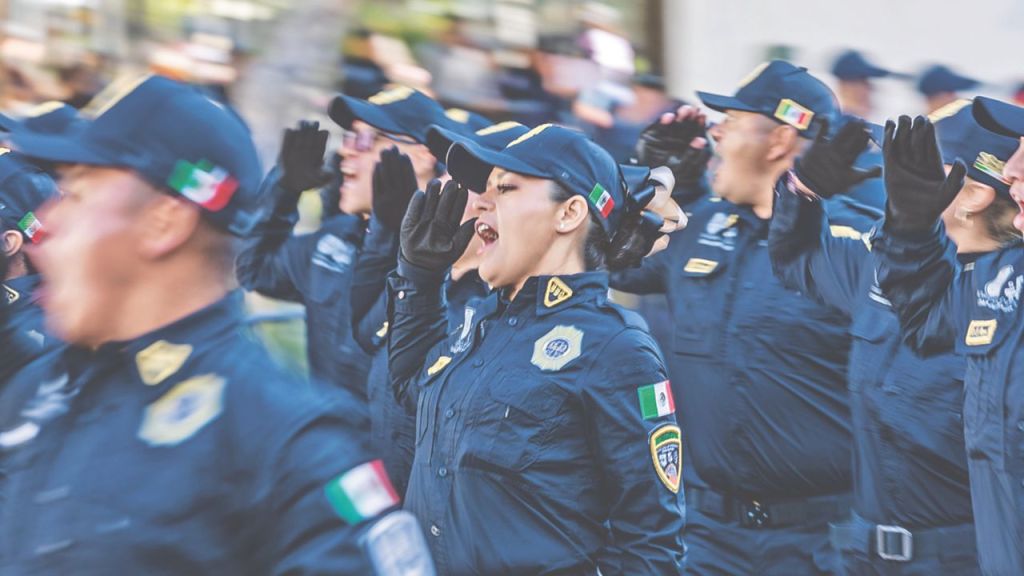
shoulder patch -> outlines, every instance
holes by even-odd
[[[965,337],[965,344],[969,346],[979,346],[991,344],[993,340],[997,326],[997,319],[989,320],[974,320],[970,322]]]
[[[143,383],[149,386],[157,385],[178,371],[185,363],[193,351],[192,346],[187,344],[174,344],[160,339],[136,354],[136,365]]]
[[[427,375],[432,376],[443,370],[447,365],[451,363],[452,358],[448,356],[440,356],[427,370]]]
[[[550,308],[555,306],[571,298],[573,293],[570,287],[558,277],[551,277],[548,282],[544,296],[544,303],[545,307]]]
[[[328,482],[324,489],[327,498],[337,514],[351,526],[378,515],[385,510],[398,505],[400,500],[389,479],[381,460],[375,460],[355,467],[341,474]]]
[[[662,483],[673,493],[678,493],[680,487],[682,455],[681,430],[676,424],[663,424],[650,432],[649,437],[650,452],[655,470]]]
[[[212,373],[188,379],[178,384],[160,398],[147,406],[138,434],[139,438],[152,446],[173,446],[187,440],[220,415],[222,408],[225,379]]]
[[[531,362],[541,370],[550,371],[560,370],[571,361],[579,357],[581,353],[582,341],[584,333],[574,326],[557,325],[542,337],[535,341]]]
[[[658,383],[641,386],[637,390],[641,414],[644,420],[649,420],[673,414],[675,413],[674,399],[669,381],[667,380]]]
[[[717,268],[719,262],[700,258],[690,258],[684,266],[684,271],[688,273],[709,274]]]

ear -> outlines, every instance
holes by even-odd
[[[8,230],[3,233],[2,238],[3,236],[2,248],[4,252],[8,257],[12,257],[20,252],[24,244],[24,237],[20,232],[13,230]]]
[[[972,214],[977,214],[984,211],[994,202],[996,196],[996,192],[994,188],[968,178],[965,185],[958,198],[960,207]]]
[[[560,234],[568,234],[572,233],[583,225],[589,217],[589,206],[586,200],[581,195],[575,194],[572,197],[562,203],[559,207],[556,213],[556,232]]]
[[[201,217],[201,208],[181,198],[168,195],[161,195],[150,202],[137,219],[137,226],[141,227],[138,244],[139,253],[146,259],[157,260],[171,254],[188,242],[199,225]]]
[[[772,162],[780,161],[791,155],[795,155],[799,151],[800,138],[796,129],[791,126],[785,125],[781,125],[774,128],[769,135],[769,145],[767,155],[767,160]]]

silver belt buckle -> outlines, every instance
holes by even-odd
[[[913,556],[913,537],[911,532],[899,526],[887,525],[876,525],[876,547],[879,557],[885,560],[899,562],[909,562]],[[900,546],[898,551],[894,551],[890,550],[887,544],[889,536],[894,535],[899,537]]]

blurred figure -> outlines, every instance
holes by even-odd
[[[848,50],[840,55],[834,62],[831,71],[838,81],[837,96],[843,113],[861,118],[869,121],[874,113],[874,89],[873,80],[897,75],[868,61],[861,53],[855,50]]]
[[[597,65],[600,78],[588,80],[603,97],[616,106],[630,104],[632,100],[632,94],[629,88],[630,80],[635,72],[635,52],[629,40],[621,30],[621,15],[617,9],[601,2],[589,2],[583,6],[580,18],[583,30],[577,40],[578,45],[587,57]]]
[[[944,65],[935,65],[926,69],[920,76],[917,83],[917,91],[923,95],[926,101],[926,110],[929,115],[942,107],[953,102],[959,98],[958,92],[974,89],[981,84],[978,80],[958,74]]]
[[[342,75],[341,92],[356,98],[368,98],[379,91],[383,90],[388,80],[383,68],[377,63],[374,57],[372,38],[373,32],[365,28],[360,28],[353,31],[344,42],[344,59],[342,67]]]

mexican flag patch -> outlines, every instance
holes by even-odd
[[[184,160],[179,160],[168,180],[168,186],[195,203],[212,212],[216,212],[224,208],[228,203],[237,189],[238,181],[230,175],[227,171],[204,160],[194,164]]]
[[[338,515],[350,525],[355,525],[384,511],[399,504],[400,500],[387,475],[382,460],[375,460],[355,467],[333,479],[325,487],[325,495]]]
[[[675,413],[674,401],[669,381],[666,380],[662,382],[648,385],[638,388],[638,396],[642,416],[644,420],[650,420]]]
[[[33,243],[37,243],[41,241],[45,235],[42,223],[38,219],[33,212],[29,212],[18,222],[18,226]]]
[[[611,194],[598,183],[594,186],[588,197],[590,201],[599,211],[604,218],[607,218],[613,209],[615,204]]]

